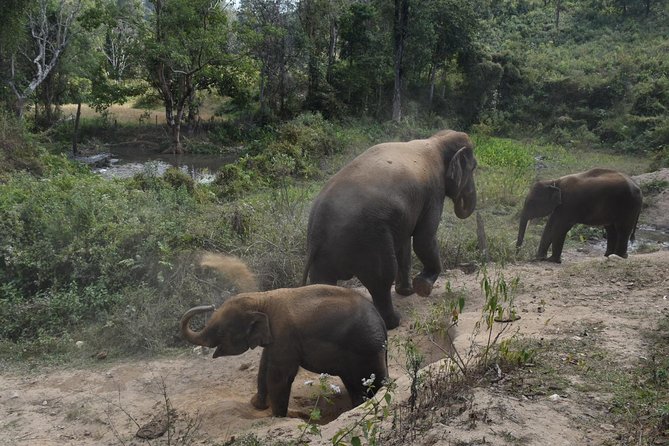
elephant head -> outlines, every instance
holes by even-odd
[[[265,346],[273,342],[267,314],[255,310],[246,303],[244,296],[238,296],[227,301],[215,312],[202,330],[198,332],[193,331],[189,326],[190,320],[194,315],[215,310],[213,306],[203,306],[195,307],[187,311],[183,316],[180,323],[182,336],[188,341],[194,344],[212,348],[216,347],[213,357],[237,355],[259,346]]]
[[[473,173],[477,163],[471,146],[464,146],[457,151],[448,164],[446,173],[448,196],[453,200],[454,206],[454,212],[458,218],[464,219],[470,216],[473,212],[476,206],[477,197]],[[449,188],[448,183],[452,184]]]
[[[526,229],[529,220],[550,215],[562,202],[561,189],[557,186],[554,181],[541,181],[534,184],[526,198],[520,217],[520,222],[516,247],[519,249],[523,242]]]

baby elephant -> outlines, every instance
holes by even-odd
[[[527,224],[530,219],[550,216],[542,234],[537,254],[537,258],[560,263],[563,246],[567,232],[577,223],[594,226],[605,226],[607,237],[606,256],[614,254],[626,259],[629,239],[634,239],[634,234],[642,204],[642,193],[636,183],[626,175],[617,171],[603,168],[595,168],[585,172],[567,175],[554,180],[546,180],[535,183],[527,196],[522,212],[516,245],[518,249],[522,245]],[[546,258],[548,249],[552,244],[552,253],[550,258]]]
[[[361,404],[365,396],[372,396],[388,376],[387,365],[387,331],[383,320],[371,302],[353,290],[327,285],[313,285],[299,288],[240,294],[229,299],[215,312],[202,330],[195,333],[189,326],[189,321],[196,314],[214,310],[213,306],[195,307],[186,312],[181,320],[181,332],[185,339],[194,344],[215,348],[214,357],[236,355],[259,346],[263,348],[257,380],[257,393],[250,402],[259,410],[268,408],[268,399],[274,416],[286,416],[292,384],[300,366],[312,372],[329,374],[342,379],[354,406]],[[370,390],[363,385],[363,379],[369,379],[373,373],[375,378]]]

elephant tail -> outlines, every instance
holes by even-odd
[[[633,242],[635,241],[635,235],[638,223],[639,217],[639,215],[637,215],[636,220],[634,225],[633,230],[630,237],[630,241]]]
[[[307,283],[308,278],[312,262],[313,262],[314,254],[310,249],[307,256],[307,259],[303,273],[302,281],[301,282],[301,286],[305,286]]]

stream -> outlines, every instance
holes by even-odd
[[[158,176],[163,175],[166,170],[172,167],[176,167],[186,173],[198,183],[204,184],[213,182],[217,171],[224,165],[233,162],[239,156],[235,154],[222,155],[174,154],[157,153],[153,150],[135,146],[117,146],[112,152],[113,156],[109,166],[96,168],[92,170],[106,178],[128,178],[143,172],[149,172]]]
[[[646,224],[639,224],[636,230],[634,242],[630,242],[628,250],[629,253],[642,252],[647,252],[648,250],[665,249],[669,249],[669,228],[660,228]],[[581,252],[591,251],[605,253],[607,244],[605,236],[599,239],[589,240],[587,244],[588,248],[578,248]]]

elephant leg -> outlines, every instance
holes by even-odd
[[[336,285],[338,279],[335,274],[333,274],[331,270],[322,266],[319,264],[313,264],[309,273],[310,283],[313,284],[317,284]]]
[[[424,297],[429,296],[432,290],[434,283],[437,279],[441,271],[441,263],[439,253],[439,249],[436,237],[433,231],[419,231],[414,234],[413,243],[415,253],[423,265],[423,270],[413,280],[413,287],[416,293]]]
[[[548,220],[543,230],[538,249],[536,258],[540,260],[545,260],[547,257],[548,250],[552,243],[553,237],[553,225],[554,227],[553,215],[551,215]]]
[[[269,406],[267,403],[267,392],[268,394],[267,386],[268,354],[266,349],[263,349],[260,361],[257,379],[257,393],[251,398],[251,403],[256,409],[261,410],[267,409]]]
[[[273,416],[280,417],[285,417],[287,414],[291,389],[291,387],[298,370],[298,366],[296,363],[294,366],[275,368],[270,367],[267,372],[268,393]]]
[[[617,232],[614,224],[605,226],[607,241],[607,245],[605,255],[607,257],[612,254],[616,251],[617,239]]]
[[[391,295],[391,289],[397,273],[397,264],[391,242],[381,246],[388,249],[382,249],[373,256],[369,256],[363,259],[358,269],[357,277],[370,293],[374,304],[385,322],[387,329],[393,329],[400,325],[400,315],[394,310]]]
[[[397,270],[397,274],[395,280],[395,291],[399,294],[405,296],[412,295],[414,291],[409,279],[411,264],[411,239],[409,238],[406,242],[401,244],[397,249],[396,258],[398,267]]]
[[[628,258],[628,245],[632,232],[634,228],[635,222],[630,223],[626,222],[623,224],[617,224],[615,225],[617,236],[614,252],[617,255],[623,258]]]
[[[561,263],[561,255],[563,248],[566,236],[568,232],[572,225],[560,224],[555,224],[553,229],[552,252],[551,256],[546,260],[556,263]]]
[[[351,399],[352,407],[356,407],[363,403],[365,399],[366,393],[367,388],[362,385],[362,380],[348,376],[340,376],[350,398]]]
[[[390,289],[392,284],[391,282],[385,290],[370,288],[366,286],[370,291],[375,306],[384,320],[387,329],[390,330],[399,326],[400,322],[400,314],[394,309],[391,296]]]

